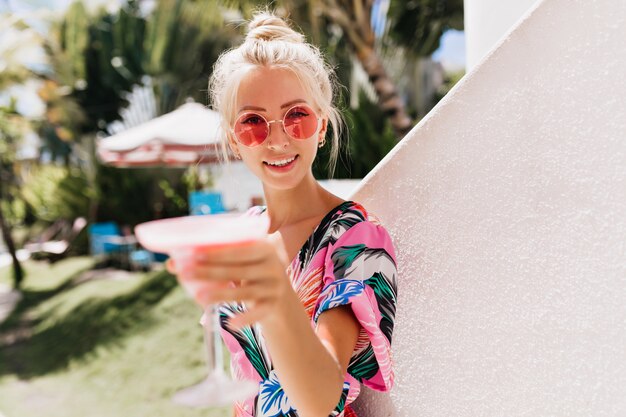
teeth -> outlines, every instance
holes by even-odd
[[[270,165],[279,166],[284,166],[291,162],[296,158],[294,156],[293,158],[279,161],[273,162],[266,162]]]

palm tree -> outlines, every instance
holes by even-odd
[[[23,270],[17,257],[16,248],[12,235],[11,227],[3,211],[3,202],[8,200],[15,190],[17,183],[14,167],[17,148],[25,131],[30,129],[29,121],[18,113],[15,108],[15,100],[7,108],[0,108],[0,232],[12,259],[13,275],[13,285],[15,289],[19,289],[24,276]],[[36,76],[22,59],[20,53],[25,50],[41,48],[42,39],[21,20],[14,17],[7,16],[0,20],[0,38],[9,41],[0,43],[0,67],[4,68],[0,73],[0,91],[4,91],[9,87],[22,84]]]
[[[463,27],[463,0],[436,0],[390,1],[391,5],[386,17],[388,28],[387,33],[379,42],[372,26],[372,11],[375,5],[381,7],[384,2],[375,0],[312,0],[319,10],[333,22],[341,27],[357,57],[375,90],[380,108],[389,118],[398,138],[403,137],[414,124],[407,114],[403,101],[381,58],[381,47],[404,50],[405,56],[430,56],[438,47],[440,38],[444,31],[452,27],[459,29]]]
[[[8,108],[0,108],[0,232],[3,240],[12,259],[13,277],[13,285],[14,289],[19,289],[24,276],[23,270],[17,256],[16,246],[12,236],[11,226],[4,214],[4,202],[11,202],[15,192],[18,183],[15,173],[15,163],[16,151],[24,131],[28,129],[28,121],[15,111],[14,104]]]
[[[390,28],[389,36],[397,43],[407,48],[419,56],[429,56],[439,47],[441,36],[448,29],[462,30],[464,26],[464,0],[414,0],[405,3],[397,1],[391,3],[389,12]]]
[[[64,61],[53,53],[55,46],[32,29],[19,17],[12,15],[5,15],[0,21],[0,37],[8,42],[0,43],[0,66],[4,68],[0,75],[0,91],[24,84],[33,79],[41,81],[43,86],[37,92],[46,105],[46,113],[41,120],[32,120],[19,114],[14,103],[0,110],[0,192],[0,231],[13,260],[13,285],[18,290],[24,275],[16,253],[16,246],[12,237],[11,226],[4,212],[2,201],[9,201],[19,194],[19,179],[15,173],[16,153],[22,139],[28,132],[38,132],[45,140],[46,136],[41,134],[47,130],[51,131],[56,139],[67,142],[73,139],[73,127],[83,119],[81,110],[53,78],[65,72],[61,70]],[[37,72],[32,69],[32,63],[23,62],[22,58],[25,50],[30,50],[40,57],[38,64],[55,68],[54,76],[50,76],[47,71]]]
[[[379,105],[383,111],[389,118],[398,138],[402,138],[410,129],[414,123],[407,114],[404,103],[397,90],[395,84],[389,75],[376,48],[376,37],[371,22],[371,13],[373,1],[367,0],[345,1],[329,0],[315,2],[321,13],[341,28],[349,43],[356,57],[367,74],[370,82],[373,86],[377,96]]]
[[[13,289],[19,290],[21,286],[21,282],[23,281],[24,273],[16,253],[17,253],[16,249],[9,226],[3,215],[2,209],[0,209],[0,226],[2,237],[12,258],[13,278]]]
[[[84,132],[102,131],[110,122],[120,119],[120,110],[128,106],[126,97],[135,85],[143,85],[143,76],[151,76],[158,102],[157,116],[175,109],[190,97],[199,102],[205,102],[208,76],[219,53],[232,44],[232,39],[238,35],[236,27],[225,25],[220,2],[216,0],[157,0],[149,18],[144,17],[137,0],[130,1],[115,14],[101,12],[94,16],[89,14],[81,1],[72,4],[54,31],[59,46],[58,55],[62,60],[67,74],[63,81],[84,109],[87,117],[82,126]]]
[[[144,71],[152,77],[158,102],[158,115],[172,111],[190,98],[197,102],[206,102],[207,83],[213,64],[221,52],[230,47],[239,35],[236,27],[225,24],[222,7],[217,0],[197,0],[192,2],[181,0],[159,0],[146,25],[143,46],[144,50],[143,65]]]

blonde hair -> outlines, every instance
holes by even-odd
[[[334,70],[327,64],[318,48],[306,42],[304,35],[293,30],[285,20],[267,11],[255,14],[249,23],[247,36],[241,45],[221,54],[215,64],[209,82],[209,95],[213,108],[222,115],[220,159],[227,162],[229,153],[227,136],[236,117],[236,99],[240,82],[250,70],[261,66],[286,69],[290,70],[297,76],[306,92],[313,99],[313,104],[321,110],[323,116],[328,118],[328,125],[332,127],[331,147],[329,165],[329,177],[333,175],[339,151],[339,138],[344,125],[341,114],[333,104],[333,99],[336,94]]]

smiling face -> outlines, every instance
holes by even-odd
[[[256,67],[246,74],[240,83],[237,96],[235,121],[241,116],[245,127],[265,122],[249,113],[260,115],[270,122],[269,136],[263,142],[253,147],[244,146],[236,140],[233,134],[229,134],[229,145],[234,152],[240,154],[244,163],[267,187],[284,190],[294,188],[306,178],[312,178],[311,166],[317,154],[318,144],[324,137],[327,123],[322,117],[319,110],[294,73],[286,69],[262,67]],[[320,119],[312,136],[305,139],[295,139],[287,135],[281,121],[284,117],[286,123],[304,115],[306,106],[314,110]],[[295,157],[293,161],[283,167],[274,166],[270,163],[286,162]]]

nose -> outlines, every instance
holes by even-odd
[[[281,120],[277,120],[269,122],[270,126],[269,134],[267,140],[267,144],[268,148],[275,150],[280,149],[284,149],[288,146],[290,139],[284,130]]]

